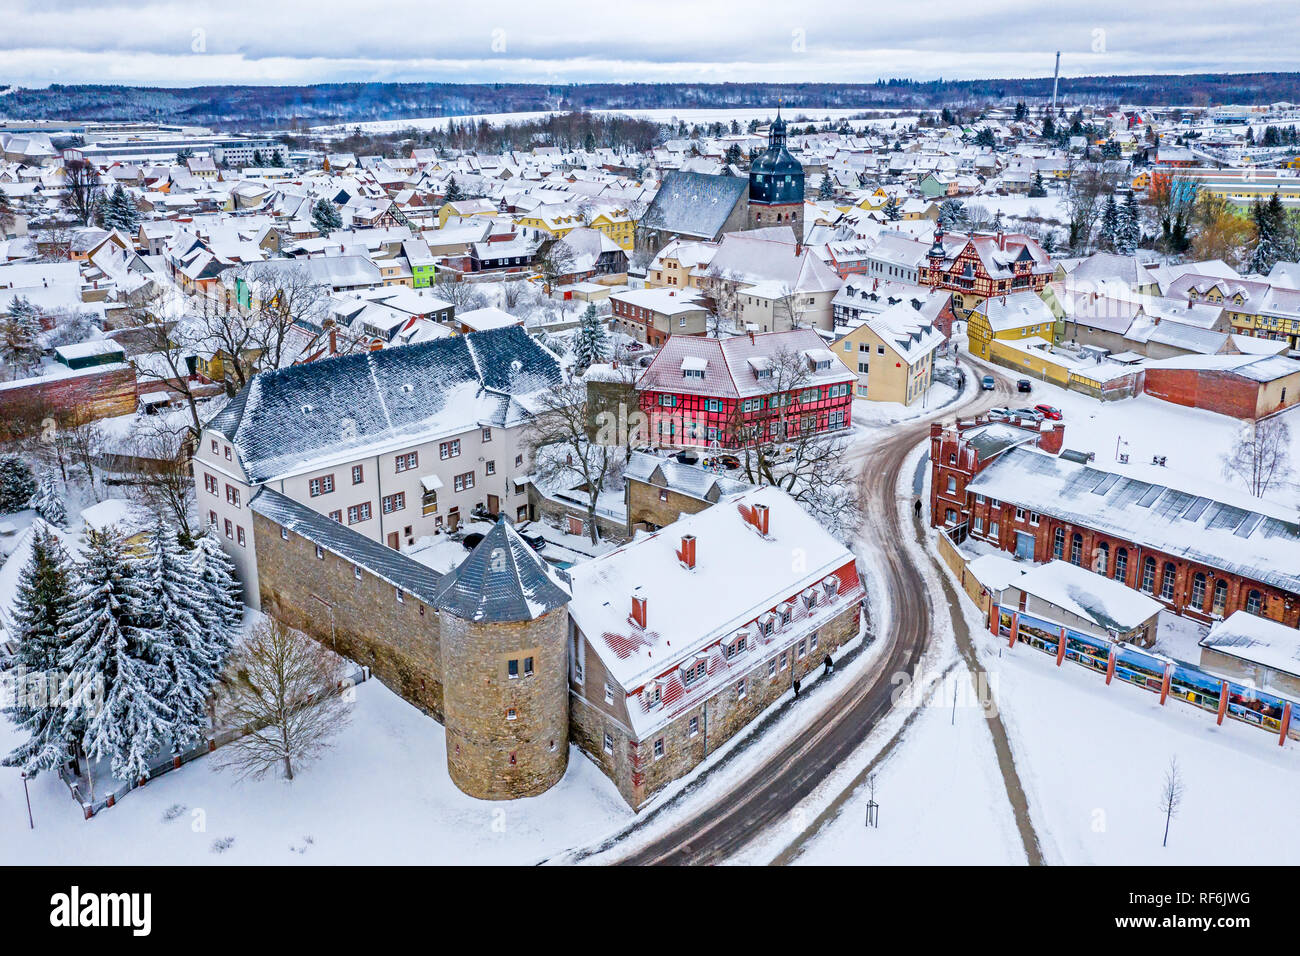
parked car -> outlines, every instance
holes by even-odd
[[[981,381],[982,390],[994,390],[996,386],[995,378],[991,375],[984,375]]]
[[[1022,378],[1017,381],[1017,388],[1020,393],[1030,393],[1032,389],[1032,382],[1028,379]]]
[[[706,459],[703,463],[704,467],[711,467],[714,462],[718,462],[725,468],[731,470],[738,469],[741,464],[740,460],[737,456],[729,454],[723,454],[710,459]]]
[[[1038,422],[1043,421],[1044,415],[1041,411],[1034,408],[1029,408],[1018,408],[1013,410],[1012,415],[1017,418],[1024,419],[1029,419]]]
[[[1057,421],[1062,420],[1063,414],[1059,408],[1043,403],[1034,406],[1035,410],[1041,413],[1043,417],[1049,420]]]
[[[1005,407],[993,407],[989,412],[990,417],[1005,418],[1011,417],[1011,412],[1009,408]]]
[[[691,465],[697,465],[701,462],[698,452],[688,449],[679,452],[672,457],[681,463]]]

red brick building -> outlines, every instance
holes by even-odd
[[[1296,404],[1300,397],[1300,362],[1280,355],[1186,355],[1150,363],[1143,373],[1143,393],[1171,403],[1204,409],[1241,419],[1254,421]]]
[[[931,428],[931,525],[946,528],[955,542],[980,541],[1030,561],[1067,560],[1148,593],[1176,613],[1208,622],[1242,610],[1294,626],[1300,625],[1300,523],[1248,507],[1264,507],[1254,499],[1237,502],[1221,501],[1091,466],[1085,455],[1061,451],[1063,425],[1041,432],[1006,423],[979,420]]]
[[[855,376],[834,355],[815,331],[807,328],[722,339],[672,335],[637,383],[639,407],[648,419],[651,440],[665,445],[706,445],[716,440],[723,448],[740,445],[739,429],[750,427],[757,429],[756,440],[783,441],[797,435],[846,429],[850,426]]]

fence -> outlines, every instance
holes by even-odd
[[[213,734],[184,752],[167,755],[160,755],[156,763],[150,765],[148,775],[138,781],[123,782],[107,775],[97,779],[111,782],[112,789],[104,790],[97,786],[92,798],[85,783],[65,764],[60,769],[60,777],[68,787],[72,798],[82,807],[85,819],[89,819],[101,810],[115,806],[117,802],[132,791],[145,785],[147,781],[177,769],[259,728],[248,727]],[[335,691],[341,693],[343,689],[366,681],[371,676],[368,666],[359,666],[340,681]]]
[[[991,616],[990,631],[1009,640],[1010,647],[1023,643],[1056,657],[1058,667],[1066,659],[1103,675],[1107,685],[1116,677],[1159,696],[1162,707],[1169,699],[1215,713],[1218,725],[1229,717],[1276,734],[1280,745],[1289,737],[1300,740],[1300,728],[1291,728],[1292,715],[1297,703],[1278,695],[1204,671],[1197,667],[1123,643],[1081,633],[1012,608],[998,605]]]

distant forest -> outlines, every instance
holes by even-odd
[[[674,83],[561,85],[417,83],[326,84],[307,86],[214,86],[177,89],[98,85],[54,85],[41,89],[17,89],[0,98],[0,113],[4,118],[111,121],[141,121],[202,125],[217,128],[301,129],[305,126],[422,117],[563,109],[770,108],[781,98],[790,110],[814,111],[820,108],[929,108],[1023,102],[1033,105],[1051,99],[1052,77],[950,81],[879,80],[861,84],[788,83]],[[1202,106],[1228,103],[1245,105],[1300,100],[1300,73],[1256,73],[1073,77],[1061,79],[1061,102],[1068,104],[1127,104]]]

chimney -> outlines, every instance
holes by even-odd
[[[1038,439],[1036,443],[1038,448],[1052,455],[1059,455],[1063,447],[1064,431],[1064,425],[1059,422],[1054,422],[1049,429],[1040,430]]]
[[[646,628],[646,598],[634,595],[632,598],[632,618],[636,625],[642,629]]]
[[[767,505],[757,503],[754,507],[754,523],[759,532],[765,536],[769,534],[769,509]]]
[[[752,345],[754,343],[755,339],[754,333],[752,330],[748,332],[748,334]]]
[[[696,536],[688,534],[681,537],[681,549],[677,552],[677,556],[686,569],[691,570],[695,569],[696,557]]]

